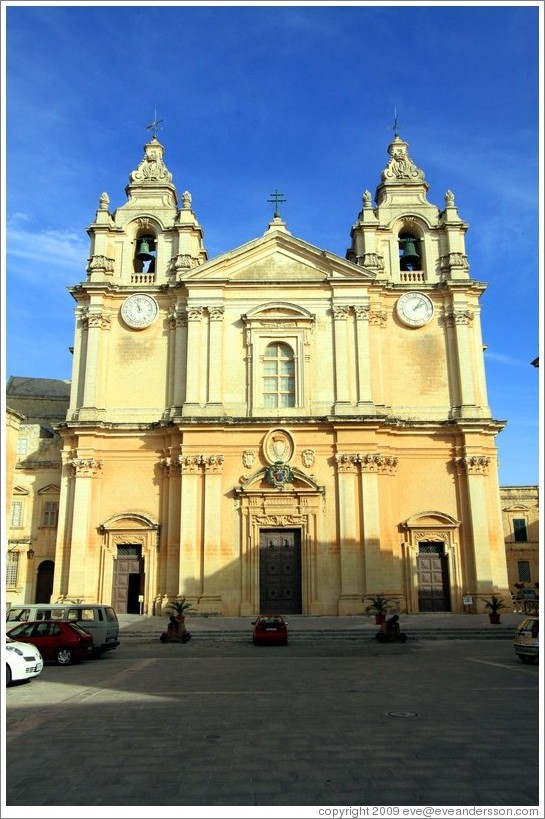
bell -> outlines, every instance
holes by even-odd
[[[411,239],[402,240],[404,244],[403,252],[400,261],[402,268],[407,270],[408,266],[414,267],[418,266],[420,262],[420,258],[416,252],[414,241]]]
[[[153,255],[149,251],[149,246],[148,242],[145,238],[140,241],[139,248],[136,257],[140,260],[145,261],[149,261],[153,259]]]

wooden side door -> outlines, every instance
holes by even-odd
[[[417,559],[419,606],[420,612],[451,611],[449,589],[448,566],[446,557],[443,553],[443,543],[419,543],[419,553]]]

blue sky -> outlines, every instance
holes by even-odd
[[[4,282],[5,375],[70,379],[74,303],[66,288],[84,280],[89,248],[86,226],[93,221],[101,192],[108,191],[111,211],[126,202],[124,188],[141,159],[155,110],[163,122],[159,136],[178,194],[188,189],[211,258],[263,234],[274,210],[267,200],[276,188],[285,195],[282,215],[293,235],[344,258],[365,188],[374,193],[387,160],[395,109],[412,159],[426,174],[429,201],[443,208],[445,190],[453,190],[460,215],[470,226],[465,241],[472,277],[489,285],[481,301],[489,398],[494,418],[510,422],[498,438],[501,484],[538,484],[540,477],[538,404],[540,371],[529,364],[539,353],[540,315],[540,153],[541,3],[465,5],[453,4],[231,4],[31,5],[3,2],[4,60],[4,227],[8,246]]]

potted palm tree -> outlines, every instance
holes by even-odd
[[[168,604],[165,608],[176,612],[175,618],[178,623],[178,635],[181,635],[184,629],[185,621],[185,614],[194,613],[195,610],[190,603],[186,601],[186,596],[176,598],[176,599]]]
[[[485,609],[489,609],[489,617],[490,623],[495,624],[500,624],[500,613],[501,609],[508,608],[502,599],[493,594],[489,600],[485,600]]]
[[[375,620],[376,624],[381,624],[385,622],[386,616],[390,608],[391,597],[390,599],[379,593],[375,595],[366,595],[363,599],[369,599],[370,602],[365,609],[366,613],[371,613],[375,615]]]

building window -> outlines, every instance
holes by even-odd
[[[10,524],[12,528],[21,528],[23,525],[23,501],[13,501],[11,508],[11,520]]]
[[[263,363],[263,394],[264,408],[282,408],[295,406],[295,369],[293,352],[287,344],[275,342],[266,346]]]
[[[518,571],[518,576],[519,582],[530,582],[531,580],[530,563],[527,561],[517,561]]]
[[[513,519],[513,526],[514,538],[515,542],[528,542],[526,523],[526,519]]]
[[[7,551],[6,570],[6,584],[9,588],[17,585],[18,570],[19,562],[19,552],[13,551]]]
[[[28,438],[18,438],[16,446],[16,454],[23,455],[27,453],[28,445]]]
[[[43,510],[42,521],[42,526],[47,527],[54,527],[57,525],[58,517],[58,502],[51,502],[45,502]]]

